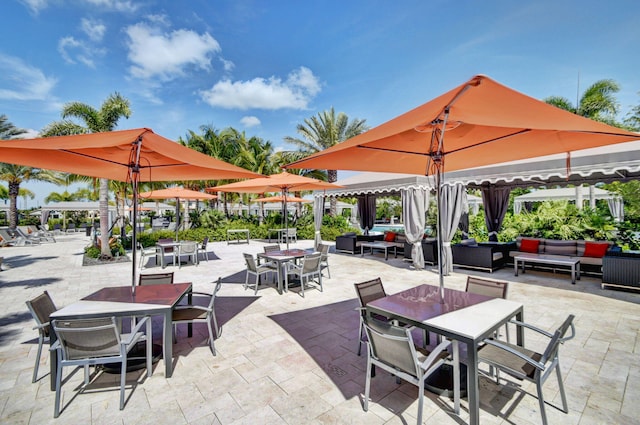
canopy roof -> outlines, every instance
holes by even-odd
[[[326,190],[325,196],[334,197],[347,197],[366,194],[375,194],[386,195],[399,194],[401,189],[416,188],[430,190],[434,186],[431,178],[424,176],[408,174],[377,172],[362,172],[340,180],[336,183],[344,188],[340,189]],[[321,196],[324,194],[318,191],[317,196]]]
[[[42,210],[57,211],[99,211],[99,201],[65,201],[63,202],[54,202],[46,204],[41,207]],[[115,206],[109,205],[109,210],[115,210]]]
[[[534,202],[558,200],[576,200],[577,196],[581,197],[583,199],[589,199],[592,190],[594,199],[615,199],[620,197],[619,195],[599,188],[593,188],[582,186],[578,187],[572,188],[559,188],[538,190],[515,197],[513,202]],[[579,195],[577,192],[579,190]]]
[[[567,155],[559,154],[525,160],[514,161],[495,165],[445,173],[443,180],[445,184],[462,183],[470,187],[477,187],[489,185],[516,187],[525,187],[541,185],[555,185],[578,184],[584,183],[593,184],[600,182],[627,181],[640,178],[640,141],[629,142],[595,148],[573,151],[567,161]]]

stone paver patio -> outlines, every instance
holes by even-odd
[[[82,380],[82,373],[77,373],[62,387],[65,408],[57,420],[53,419],[54,393],[49,390],[49,355],[43,355],[38,383],[30,383],[37,349],[37,334],[24,302],[47,289],[58,306],[67,305],[100,288],[131,284],[131,263],[82,267],[82,252],[89,239],[81,233],[59,236],[56,243],[0,249],[4,270],[0,274],[0,423],[7,424],[295,424],[413,424],[417,413],[417,389],[408,383],[396,384],[394,377],[379,372],[373,380],[369,413],[362,410],[361,399],[364,389],[366,356],[357,357],[358,319],[353,283],[380,276],[389,294],[423,283],[438,285],[437,270],[415,271],[399,258],[384,261],[383,254],[369,256],[330,254],[331,278],[324,279],[324,292],[305,290],[305,299],[292,291],[280,296],[273,286],[262,286],[257,295],[243,289],[245,274],[242,252],[259,253],[265,244],[254,240],[248,245],[209,244],[210,261],[201,261],[199,266],[166,267],[176,272],[176,281],[192,281],[195,290],[211,292],[214,280],[221,276],[224,283],[216,303],[218,319],[224,330],[215,343],[218,354],[214,357],[206,346],[207,326],[194,324],[194,336],[187,339],[186,326],[180,325],[174,350],[174,375],[166,380],[162,359],[155,365],[153,376],[127,392],[128,401],[123,411],[118,410],[117,376],[104,374],[77,396],[75,390]],[[508,298],[525,303],[525,320],[548,330],[555,329],[570,312],[576,315],[577,337],[561,347],[561,363],[570,409],[568,416],[551,406],[546,406],[550,424],[640,424],[640,294],[600,289],[600,278],[584,277],[572,286],[568,275],[536,271],[515,277],[510,267],[491,274],[457,269],[444,280],[448,288],[463,289],[467,274],[510,281]],[[541,424],[534,386],[526,385],[527,395],[508,385],[480,378],[481,424]],[[427,392],[423,418],[427,424],[461,424],[469,420],[464,398],[460,417],[452,413],[453,401]],[[555,375],[544,384],[545,398],[554,405],[560,404]],[[161,322],[154,320],[154,340],[161,341]],[[295,247],[310,248],[312,241],[299,241]],[[527,332],[527,346],[540,342]],[[143,273],[162,270],[152,264]],[[131,372],[128,377],[134,383],[138,374]]]

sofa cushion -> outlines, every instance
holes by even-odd
[[[577,249],[577,242],[574,240],[563,240],[545,239],[544,246],[544,250],[545,254],[575,256],[576,255]]]
[[[520,247],[519,250],[523,252],[536,253],[538,253],[539,246],[540,244],[540,240],[536,239],[527,239],[523,238],[520,243]]]
[[[406,235],[402,234],[397,234],[394,242],[399,243],[403,245],[405,245],[404,244],[406,240]]]
[[[463,239],[460,243],[461,245],[472,246],[476,246],[478,245],[476,239],[474,238],[470,238],[468,239]]]
[[[610,246],[608,242],[593,242],[585,241],[585,250],[583,256],[585,257],[589,257],[602,258],[605,254],[609,247]]]
[[[388,231],[386,231],[384,237],[384,241],[389,242],[394,242],[396,237],[396,235],[394,232]]]
[[[350,237],[355,236],[356,236],[356,233],[354,232],[344,232],[342,236]]]

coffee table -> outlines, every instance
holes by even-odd
[[[397,245],[393,243],[389,242],[381,241],[375,241],[373,242],[360,242],[361,256],[364,256],[364,248],[370,248],[371,254],[373,254],[373,249],[383,250],[385,254],[385,260],[388,260],[388,250],[392,247],[394,251],[394,258],[397,258]]]
[[[514,257],[514,272],[515,276],[518,276],[518,263],[520,263],[523,275],[525,272],[525,263],[530,263],[568,267],[571,272],[572,285],[576,283],[576,279],[580,280],[580,260],[573,258],[563,258],[558,256],[544,255],[532,253],[531,254],[523,253],[525,254],[520,254]]]

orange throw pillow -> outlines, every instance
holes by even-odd
[[[384,240],[387,242],[394,242],[396,235],[394,232],[387,232],[385,235]]]
[[[520,251],[524,252],[533,253],[538,253],[538,249],[540,241],[539,240],[529,239],[522,239],[521,242]]]
[[[609,248],[609,244],[605,243],[585,242],[585,250],[583,256],[588,257],[602,258],[606,253]]]

